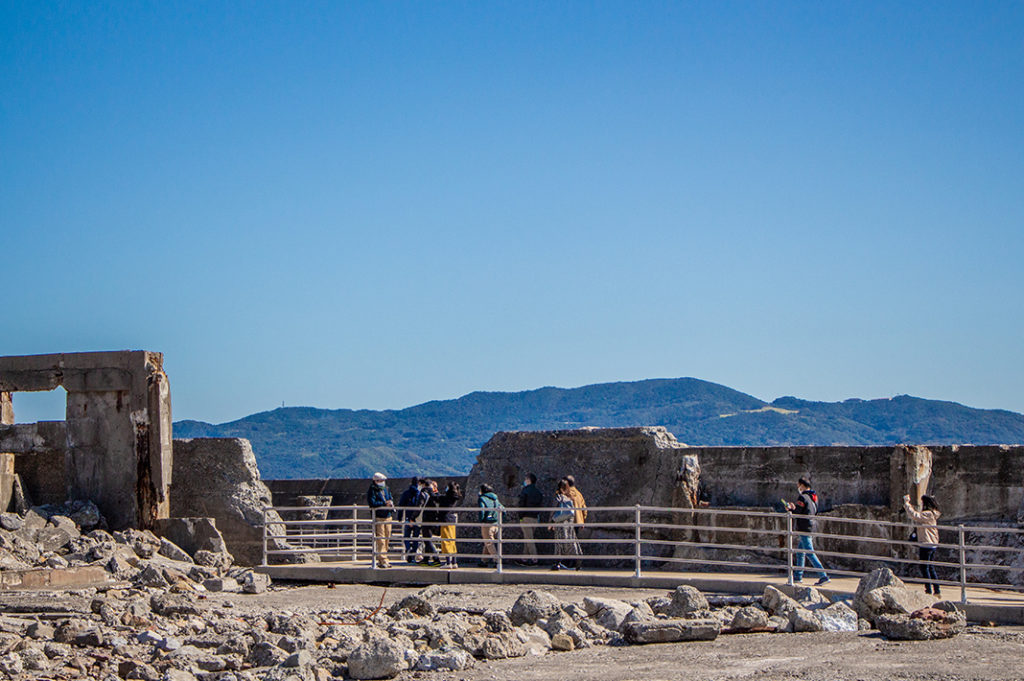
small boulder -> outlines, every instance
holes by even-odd
[[[794,632],[818,632],[823,630],[822,624],[816,613],[801,606],[789,611],[788,615],[790,623]]]
[[[966,628],[966,619],[963,613],[955,610],[944,610],[936,608],[924,608],[909,614],[885,614],[877,616],[875,623],[881,634],[891,640],[927,640],[949,638],[960,634]]]
[[[732,629],[744,630],[760,629],[768,627],[768,615],[764,609],[756,606],[746,606],[739,609],[734,616],[731,623]]]
[[[511,622],[516,626],[520,626],[525,623],[534,624],[540,619],[549,618],[562,609],[561,601],[550,592],[531,590],[521,594],[514,604],[509,614]]]
[[[386,637],[373,637],[368,641],[352,650],[347,658],[348,672],[353,679],[386,679],[394,677],[408,666],[405,656],[405,651],[402,646]]]
[[[709,610],[710,606],[705,596],[697,588],[687,585],[681,585],[676,588],[671,597],[672,602],[670,612],[671,615],[678,617],[685,617],[696,616],[704,613]]]
[[[776,615],[789,618],[788,617],[791,610],[801,607],[799,603],[774,586],[766,586],[762,596],[761,603],[765,610],[772,615]]]
[[[633,610],[633,606],[621,600],[604,598],[584,597],[584,607],[587,613],[601,626],[616,631],[621,631],[627,617]]]
[[[859,630],[857,613],[848,605],[843,602],[839,601],[826,607],[814,611],[824,631],[849,631],[853,632]]]
[[[559,633],[551,638],[551,649],[553,650],[565,652],[571,651],[575,649],[575,644],[573,639],[567,633]]]
[[[172,542],[165,538],[161,538],[158,553],[167,558],[174,561],[189,563],[194,563],[193,559],[189,554]]]

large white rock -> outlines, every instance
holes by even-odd
[[[405,655],[405,649],[399,644],[387,638],[381,637],[376,637],[357,647],[349,654],[347,662],[349,674],[352,678],[361,680],[393,678],[408,667]]]

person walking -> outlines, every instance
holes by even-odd
[[[422,504],[425,500],[422,482],[419,477],[413,477],[409,486],[402,494],[399,500],[399,513],[403,522],[403,532],[405,559],[407,563],[415,563],[417,550],[420,543],[418,539],[421,535],[421,525]]]
[[[536,475],[532,473],[527,473],[524,480],[522,489],[519,496],[518,504],[520,508],[527,509],[519,512],[519,522],[523,537],[523,543],[524,553],[526,557],[520,564],[534,566],[538,565],[537,550],[534,535],[540,516],[538,508],[543,507],[543,496],[536,484]]]
[[[798,481],[797,486],[799,494],[798,500],[794,502],[786,502],[787,509],[797,516],[795,520],[795,529],[798,534],[798,544],[795,559],[794,582],[798,583],[802,582],[805,561],[820,572],[820,576],[816,584],[821,585],[828,583],[830,579],[824,569],[822,564],[814,552],[813,542],[811,534],[815,529],[814,517],[817,512],[818,497],[806,478],[802,477]]]
[[[581,569],[580,555],[582,554],[575,530],[575,522],[577,510],[569,493],[570,486],[567,480],[564,478],[559,481],[554,501],[556,509],[550,516],[551,525],[549,529],[553,532],[555,542],[555,551],[558,558],[551,570],[566,570],[571,569],[565,563],[569,556],[576,556],[576,562],[575,569]]]
[[[444,511],[443,522],[440,529],[441,543],[441,551],[444,558],[444,567],[448,569],[458,569],[457,555],[456,526],[458,513],[454,510],[463,497],[459,484],[451,481],[447,486],[444,494],[441,498],[439,504]]]
[[[392,532],[392,517],[394,513],[394,505],[391,493],[386,485],[387,477],[382,473],[378,472],[373,475],[373,481],[367,492],[367,501],[372,513],[376,560],[376,568],[390,568],[389,549],[389,542]]]
[[[498,534],[498,515],[503,507],[492,487],[487,484],[481,484],[478,499],[480,529],[483,542],[483,551],[484,555],[481,561],[482,566],[489,561],[496,565],[496,561]]]
[[[433,567],[439,567],[441,563],[434,537],[438,535],[444,512],[440,507],[441,498],[436,481],[431,479],[426,481],[425,490],[427,497],[424,506],[422,529],[423,557],[423,564]]]
[[[919,543],[918,552],[920,563],[919,568],[922,576],[925,580],[925,592],[937,596],[941,595],[936,571],[933,563],[939,542],[939,536],[937,522],[941,512],[934,497],[922,494],[920,511],[912,504],[910,495],[905,495],[903,499],[906,512],[916,526],[915,531]]]

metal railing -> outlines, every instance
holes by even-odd
[[[967,602],[967,586],[1024,591],[1024,531],[1020,528],[961,524],[937,526],[940,539],[931,563],[939,578],[931,581],[913,573],[923,565],[915,550],[922,545],[909,539],[913,524],[874,519],[817,515],[812,532],[798,531],[794,514],[759,510],[704,508],[686,509],[635,505],[618,507],[589,507],[585,524],[550,522],[554,508],[503,509],[492,523],[482,521],[478,507],[457,507],[454,523],[426,514],[427,522],[420,508],[396,508],[386,552],[373,535],[385,527],[365,506],[267,507],[263,516],[263,564],[294,561],[296,556],[315,553],[322,562],[368,563],[374,567],[417,558],[484,561],[500,574],[511,560],[520,565],[528,561],[548,562],[568,568],[595,565],[600,568],[630,570],[637,579],[647,572],[694,571],[776,571],[785,574],[790,585],[801,572],[799,538],[810,537],[828,575],[860,576],[880,566],[890,566],[904,581],[959,588],[961,601]],[[443,553],[439,547],[441,526],[455,526],[455,552]],[[487,554],[481,528],[494,528],[493,554]],[[283,519],[296,513],[327,515],[324,519]],[[524,539],[523,527],[533,529],[533,542]],[[271,510],[284,515],[280,521],[266,518]],[[418,520],[397,520],[407,513]],[[802,571],[816,573],[809,565]]]

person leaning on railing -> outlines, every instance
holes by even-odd
[[[926,580],[924,589],[927,594],[941,595],[936,571],[933,562],[939,541],[937,521],[941,513],[935,498],[928,495],[921,495],[921,510],[916,509],[912,503],[910,495],[905,495],[903,499],[906,512],[916,526],[915,533],[919,542],[918,553],[921,562],[919,566],[922,577]]]

